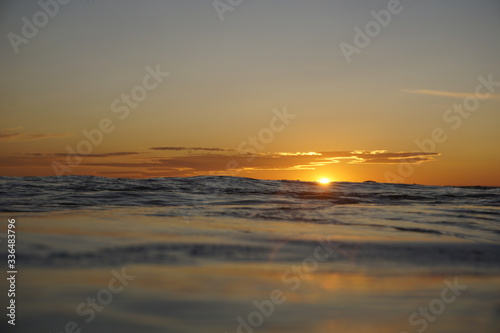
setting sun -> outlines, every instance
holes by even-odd
[[[322,178],[318,180],[319,183],[324,184],[329,184],[331,182],[330,179],[326,178]]]

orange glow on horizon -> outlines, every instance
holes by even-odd
[[[326,185],[331,183],[331,180],[329,178],[323,177],[325,178],[320,178],[317,182],[321,184]]]

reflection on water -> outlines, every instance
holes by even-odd
[[[404,216],[402,207],[362,207],[341,209],[345,224],[314,223],[292,220],[263,220],[215,216],[193,217],[189,225],[180,217],[165,217],[164,208],[117,209],[16,214],[18,263],[17,323],[15,332],[169,332],[181,333],[202,332],[271,332],[351,332],[486,332],[497,333],[500,325],[500,249],[490,219],[483,230],[466,238],[454,227],[434,226],[439,233],[405,230],[397,230],[404,224],[390,218],[385,220],[386,227],[381,227],[383,216]],[[456,282],[468,288],[454,295],[448,284]],[[426,215],[424,208],[409,209],[408,216]],[[2,332],[13,330],[3,321],[0,325]],[[2,228],[9,215],[2,214]],[[3,291],[7,280],[2,279],[0,285]],[[354,210],[360,214],[355,216],[346,212]]]
[[[453,282],[454,276],[414,275],[374,275],[330,272],[328,265],[301,277],[296,273],[300,285],[283,279],[283,274],[296,264],[234,264],[208,263],[201,265],[178,265],[165,267],[158,265],[134,265],[126,267],[126,273],[136,278],[120,293],[113,295],[112,302],[104,306],[101,312],[95,310],[95,319],[87,325],[88,315],[77,315],[76,308],[90,297],[98,300],[99,291],[107,286],[112,275],[109,269],[54,269],[25,269],[19,281],[21,291],[18,297],[22,314],[19,319],[19,329],[59,332],[68,321],[75,321],[84,332],[104,332],[110,326],[117,332],[239,332],[249,331],[240,319],[256,332],[328,332],[334,330],[354,332],[416,332],[423,324],[411,326],[409,322],[410,315],[440,297],[446,280]],[[426,327],[426,332],[472,332],[479,323],[483,332],[496,332],[500,320],[498,313],[500,290],[500,278],[496,276],[480,276],[468,275],[459,277],[459,283],[469,288],[453,301]],[[270,303],[277,290],[282,292],[278,303]],[[252,323],[263,323],[256,328]],[[418,315],[416,321],[425,317]],[[448,292],[448,298],[454,295]]]

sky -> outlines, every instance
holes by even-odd
[[[500,186],[499,126],[500,122],[500,2],[496,0],[392,0],[388,1],[370,0],[189,0],[177,1],[59,0],[23,1],[4,0],[0,5],[0,176],[86,175],[137,178],[208,175],[228,175],[267,179],[296,179],[310,181],[326,178],[336,181],[373,181],[438,185],[471,185]]]

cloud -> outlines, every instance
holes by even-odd
[[[51,166],[53,161],[63,164],[67,164],[68,157],[72,161],[76,161],[79,157],[83,161],[87,160],[92,161],[93,159],[112,158],[116,159],[121,157],[124,158],[128,157],[127,161],[130,161],[130,156],[142,154],[138,152],[110,152],[112,153],[92,154],[82,155],[63,153],[15,153],[10,156],[4,156],[0,157],[0,166],[22,168],[34,168]]]
[[[154,170],[163,170],[167,172],[182,171],[190,173],[202,173],[229,170],[227,169],[260,171],[271,170],[301,170],[308,169],[312,170],[325,165],[343,162],[361,164],[391,164],[404,162],[409,163],[421,163],[431,161],[441,154],[428,152],[388,152],[384,150],[374,151],[341,151],[319,152],[298,152],[292,153],[282,152],[250,155],[232,154],[205,154],[176,156],[164,158],[149,157],[139,161],[101,162],[88,162],[83,165],[95,167],[134,168],[140,168]]]
[[[321,167],[337,163],[360,164],[384,164],[407,163],[418,164],[431,161],[441,154],[430,152],[389,152],[385,150],[362,151],[364,150],[349,151],[297,152],[284,152],[262,153],[252,155],[233,152],[219,151],[214,154],[210,149],[206,153],[190,154],[175,156],[160,156],[152,154],[136,152],[112,152],[79,156],[62,153],[43,154],[37,153],[14,154],[8,157],[0,157],[0,166],[13,170],[12,168],[31,170],[35,168],[45,168],[45,174],[53,174],[51,166],[54,161],[66,165],[68,160],[73,161],[79,160],[78,165],[72,167],[72,174],[85,174],[130,177],[182,177],[212,174],[221,174],[236,171],[240,172],[314,170]],[[197,151],[205,151],[204,148]]]
[[[21,126],[16,126],[18,127],[8,128],[1,130],[0,131],[18,131],[23,129],[23,127]]]
[[[405,162],[412,163],[419,163],[432,160],[441,154],[437,153],[429,152],[397,152],[393,153],[382,150],[376,150],[374,151],[332,152],[321,152],[322,156],[336,160],[342,160],[340,159],[348,160],[348,163],[381,164],[389,164]]]
[[[221,152],[225,151],[227,152],[231,151],[235,151],[234,149],[224,148],[214,148],[194,147],[152,147],[151,150],[155,150],[160,151],[158,150],[171,151],[216,151]]]
[[[131,176],[140,176],[144,173],[143,172],[137,171],[128,171],[130,172],[124,171],[102,171],[98,173],[103,175],[120,176],[126,176],[124,175]]]
[[[272,170],[280,170],[284,171],[302,169],[298,166],[314,163],[311,159],[311,156],[304,155],[300,156],[282,156],[271,154],[247,155],[206,154],[202,155],[193,155],[177,156],[165,158],[151,158],[143,161],[97,162],[84,162],[81,166],[96,168],[121,168],[124,170],[143,170],[145,176],[151,173],[166,176],[184,176],[203,175],[223,172],[231,170],[263,171]],[[327,164],[332,162],[326,161]]]
[[[419,94],[436,96],[454,98],[464,99],[469,97],[474,98],[478,97],[475,93],[459,92],[453,92],[434,90],[420,89],[422,90],[414,90],[402,89],[401,91],[414,94]],[[489,98],[500,98],[500,95],[490,95]],[[478,95],[481,96],[481,94]]]
[[[67,133],[49,133],[29,134],[18,132],[10,132],[13,130],[17,130],[17,128],[13,129],[7,129],[3,130],[3,133],[0,133],[0,142],[25,142],[51,138],[61,138],[70,136],[73,134]]]
[[[88,154],[81,155],[77,154],[59,153],[52,154],[55,156],[72,156],[91,157],[99,158],[112,157],[117,157],[124,156],[137,155],[142,153],[136,152],[111,152],[113,153],[108,153]]]

